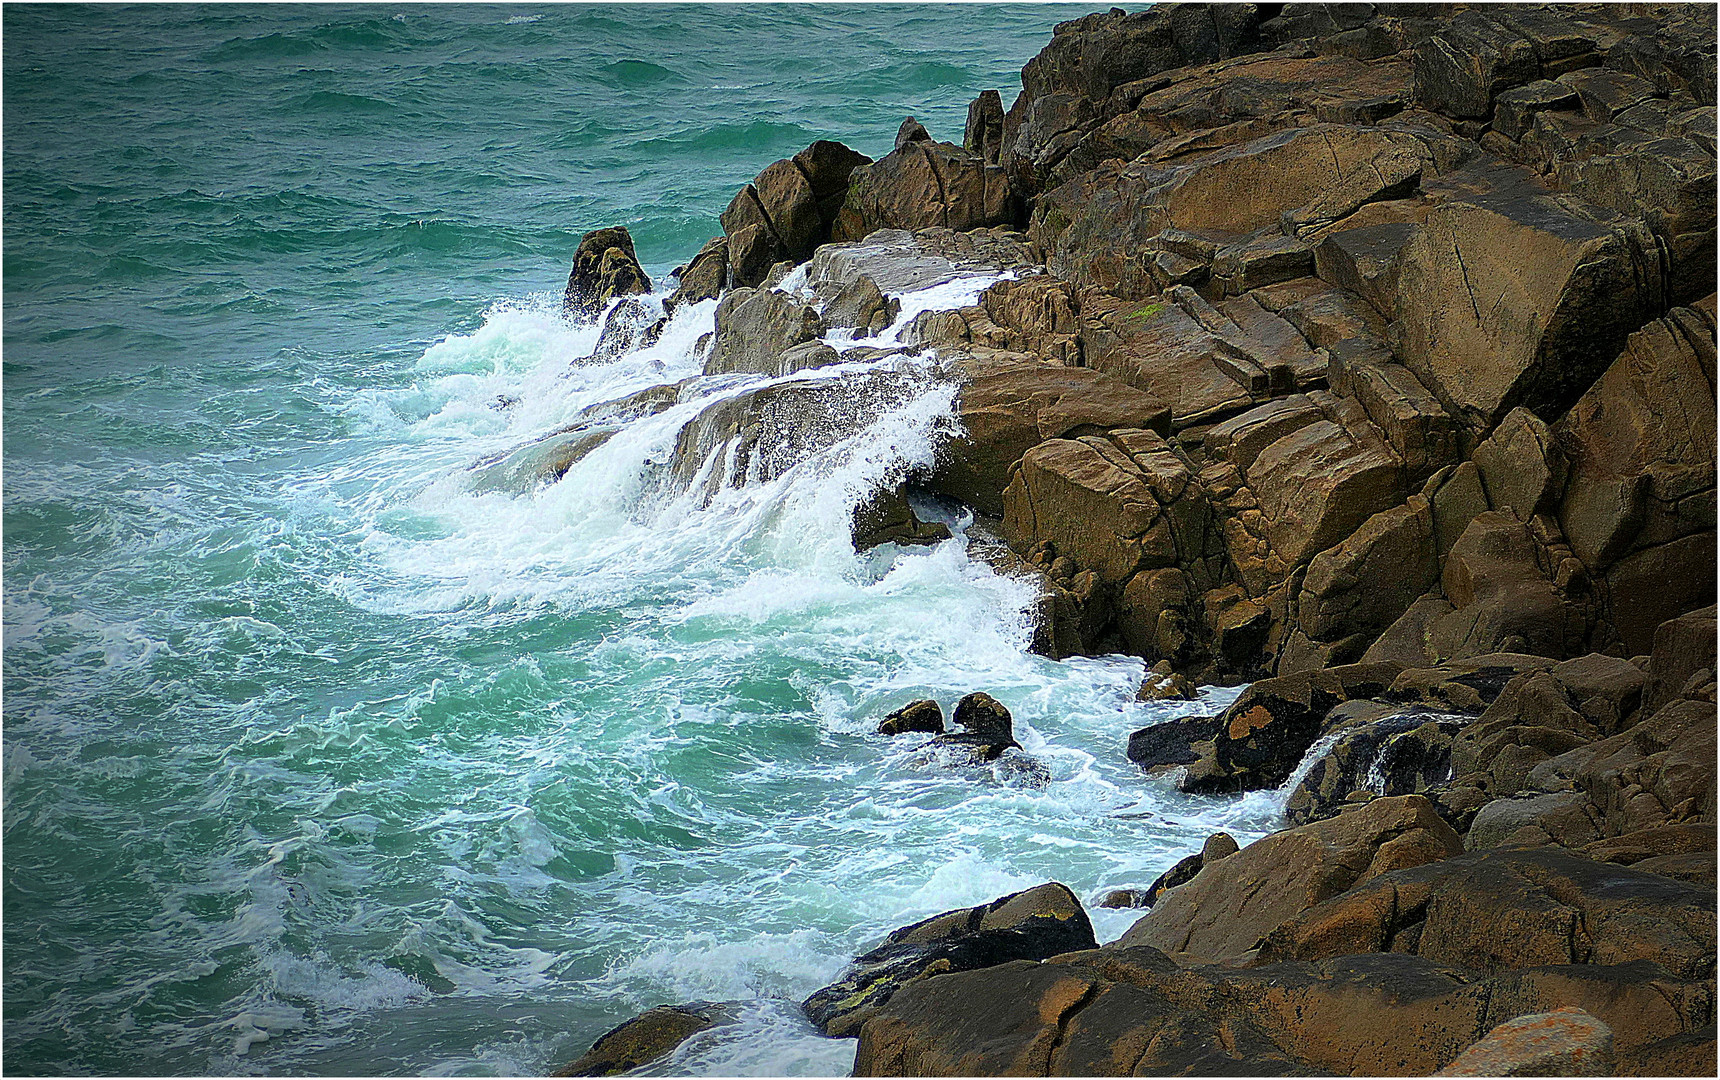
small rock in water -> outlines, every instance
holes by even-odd
[[[979,735],[985,735],[1013,743],[1013,719],[1007,708],[990,695],[982,692],[975,692],[964,696],[956,705],[953,717],[955,724],[966,731]]]
[[[877,733],[890,736],[911,732],[924,732],[941,735],[945,732],[944,720],[941,708],[935,700],[926,699],[913,702],[887,715],[879,725]]]
[[[610,1076],[630,1071],[665,1056],[694,1034],[719,1024],[734,1022],[734,1003],[694,1002],[680,1005],[655,1007],[615,1027],[599,1038],[583,1056],[551,1074],[555,1076]]]
[[[1150,906],[1149,894],[1147,890],[1127,888],[1113,890],[1107,893],[1100,901],[1098,906],[1109,909],[1145,908]]]

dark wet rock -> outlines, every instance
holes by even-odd
[[[818,312],[793,295],[768,288],[737,288],[730,291],[719,304],[716,316],[716,334],[711,353],[705,363],[705,373],[752,372],[775,375],[787,373],[780,359],[789,349],[816,340],[825,328]]]
[[[956,726],[970,733],[1001,739],[1013,739],[1013,720],[1008,708],[987,693],[975,692],[962,697],[955,707],[952,719]]]
[[[969,106],[963,142],[964,149],[978,156],[988,164],[998,164],[1002,147],[1004,112],[999,91],[986,89]]]
[[[1190,792],[1236,791],[1276,786],[1286,780],[1318,736],[1323,720],[1335,705],[1352,699],[1370,697],[1385,690],[1400,670],[1394,665],[1356,664],[1256,681],[1222,714],[1211,753],[1190,766],[1179,786]]]
[[[1223,723],[1222,718],[1202,716],[1166,721],[1136,730],[1129,736],[1126,753],[1129,760],[1149,770],[1159,767],[1191,764],[1201,756],[1195,745],[1209,741],[1216,735]]]
[[[838,981],[812,994],[804,1003],[809,1020],[824,1034],[834,1037],[851,1037],[904,987],[937,974],[972,970],[1020,960],[1040,960],[1057,954],[1096,947],[1092,926],[1079,901],[1065,885],[1049,883],[975,907],[946,912],[896,930],[877,947],[860,955]]]
[[[1356,802],[1378,797],[1428,793],[1452,780],[1452,743],[1471,718],[1421,712],[1405,713],[1393,707],[1369,702],[1352,702],[1334,709],[1326,722],[1327,733],[1336,736],[1285,801],[1285,815],[1294,825],[1330,818]],[[1356,724],[1343,725],[1338,714],[1357,706]]]
[[[653,1008],[614,1028],[599,1038],[583,1056],[549,1075],[561,1077],[611,1076],[628,1072],[666,1056],[690,1037],[710,1027],[735,1021],[735,1003],[694,1002],[686,1004]]]
[[[590,319],[602,312],[617,298],[651,292],[650,280],[639,266],[630,235],[625,227],[616,226],[592,231],[583,236],[576,253],[563,298],[563,312],[575,318]]]
[[[905,545],[924,545],[935,544],[951,538],[952,534],[948,526],[940,521],[922,520],[911,499],[897,491],[878,491],[855,509],[852,533],[856,550],[865,551],[886,543]]]
[[[604,317],[598,340],[591,355],[596,359],[608,360],[654,343],[664,327],[663,319],[648,305],[636,299],[625,298],[614,304]]]
[[[599,428],[558,433],[533,442],[508,453],[497,460],[474,466],[467,480],[467,488],[474,492],[500,492],[508,494],[527,494],[536,489],[559,481],[572,466],[603,445],[618,432],[613,428]]]
[[[878,726],[878,733],[891,736],[911,732],[922,732],[942,735],[945,730],[942,710],[936,701],[928,699],[913,702],[888,714]]]

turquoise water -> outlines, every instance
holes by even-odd
[[[890,926],[1054,877],[1083,894],[1147,881],[1219,825],[1253,836],[1271,819],[1269,800],[1191,802],[1122,761],[1125,733],[1169,711],[1131,703],[1141,664],[1117,657],[1054,663],[1025,653],[1027,589],[967,560],[965,542],[856,556],[846,542],[848,509],[873,485],[930,461],[952,430],[949,387],[938,385],[782,477],[697,505],[659,483],[681,414],[635,423],[553,486],[525,498],[473,494],[460,480],[468,464],[562,424],[583,405],[698,372],[690,343],[709,326],[711,304],[687,312],[652,352],[589,363],[593,330],[561,322],[554,305],[580,234],[626,223],[650,272],[661,276],[716,231],[716,213],[758,168],[823,136],[881,155],[905,113],[958,140],[967,101],[988,86],[1014,98],[1020,66],[1077,7],[13,7],[4,10],[5,1070],[14,1073],[533,1074],[567,1061],[618,1020],[665,1000],[746,1000],[742,1024],[694,1041],[663,1069],[704,1073],[841,1074],[855,1044],[816,1038],[791,1006]],[[928,693],[948,704],[974,688],[1004,699],[1049,785],[1004,768],[962,771],[867,733],[883,711]],[[1101,935],[1121,933],[1129,916],[1104,914]]]

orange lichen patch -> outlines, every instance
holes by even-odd
[[[1258,705],[1233,719],[1228,726],[1227,733],[1230,740],[1235,741],[1245,738],[1254,731],[1271,723],[1274,717],[1263,705]]]

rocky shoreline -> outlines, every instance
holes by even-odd
[[[1120,940],[1100,947],[1079,898],[1056,882],[901,928],[805,1003],[810,1021],[829,1036],[859,1038],[855,1075],[1712,1075],[1715,1069],[1716,453],[1715,9],[1701,5],[1165,4],[1059,24],[1007,112],[994,90],[972,102],[962,144],[938,141],[910,117],[880,160],[825,140],[766,168],[736,196],[659,311],[624,228],[589,233],[567,283],[569,317],[604,320],[598,353],[647,344],[683,306],[715,301],[715,331],[700,343],[706,373],[770,376],[702,407],[683,426],[668,481],[694,494],[776,475],[942,379],[956,381],[962,434],[928,473],[904,477],[855,511],[855,545],[938,542],[951,534],[936,507],[962,506],[973,551],[1040,586],[1035,649],[1053,658],[1124,651],[1154,666],[1142,698],[1186,696],[1193,683],[1252,684],[1222,716],[1158,724],[1127,738],[1127,757],[1198,794],[1288,787],[1290,828],[1240,849],[1221,834],[1154,884],[1114,900],[1151,907]],[[629,418],[682,404],[679,384],[596,407],[577,425],[473,470],[473,485],[521,490],[558,477]],[[643,1066],[733,1011],[698,1002],[655,1009],[608,1034],[562,1075],[606,1075]],[[978,693],[956,708],[957,735],[920,702],[884,719],[881,736],[914,731],[993,759],[1015,746],[1002,705]]]

